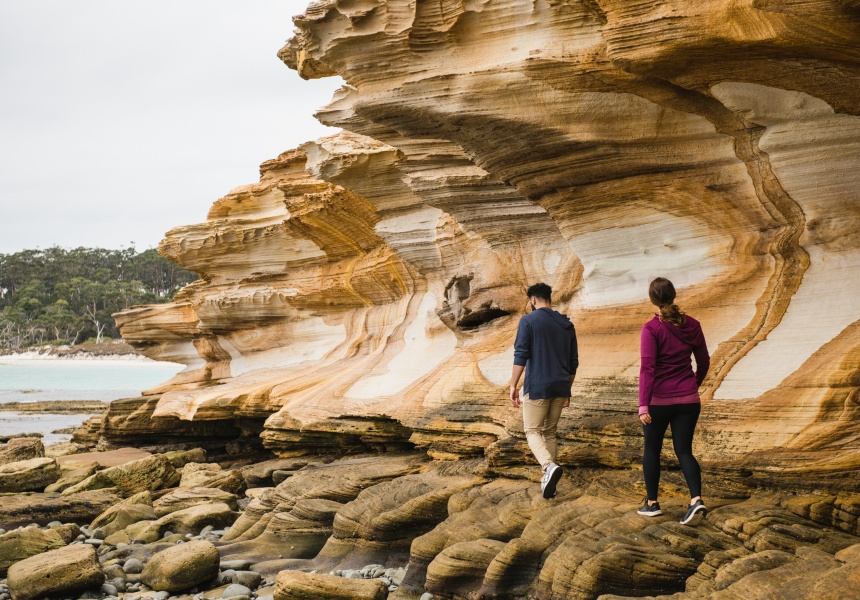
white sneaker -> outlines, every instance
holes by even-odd
[[[548,499],[555,496],[557,484],[563,473],[561,467],[553,462],[551,462],[545,469],[541,484],[541,489],[543,498]]]

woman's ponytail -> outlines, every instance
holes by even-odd
[[[649,289],[649,297],[652,303],[658,307],[660,311],[660,321],[667,321],[679,327],[683,327],[686,323],[686,319],[683,313],[678,306],[674,304],[676,293],[673,284],[667,279],[659,277],[651,282]]]

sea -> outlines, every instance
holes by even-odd
[[[34,358],[25,355],[0,357],[0,404],[15,402],[86,400],[110,401],[121,398],[136,397],[143,391],[167,380],[183,369],[184,365],[154,361],[140,357],[79,359],[57,358]],[[36,432],[44,434],[42,440],[45,445],[71,439],[70,434],[53,433],[59,430],[78,426],[92,415],[80,414],[71,415],[31,414],[0,411],[0,435]]]

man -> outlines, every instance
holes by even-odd
[[[563,408],[569,406],[571,389],[579,363],[576,333],[573,325],[568,317],[551,309],[551,288],[547,284],[537,283],[529,288],[527,292],[533,311],[523,316],[519,322],[515,344],[514,363],[510,385],[510,400],[515,408],[523,407],[523,424],[529,446],[543,470],[541,488],[543,497],[548,499],[555,496],[557,484],[562,475],[562,468],[555,463],[557,450],[556,437],[557,424]],[[521,403],[518,390],[520,378],[525,368],[524,396]]]

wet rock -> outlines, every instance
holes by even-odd
[[[0,465],[5,465],[11,463],[25,461],[41,457],[45,457],[45,449],[40,439],[36,438],[15,438],[9,440],[6,444],[0,447]]]
[[[66,543],[57,531],[52,529],[44,530],[34,527],[28,527],[3,534],[0,538],[0,578],[5,577],[10,566],[22,560],[47,551],[64,547]]]
[[[157,517],[161,517],[173,512],[186,509],[196,505],[218,503],[226,504],[233,510],[238,510],[237,499],[236,495],[217,488],[199,487],[181,488],[162,497],[153,504]]]
[[[139,492],[174,486],[179,480],[179,474],[170,462],[162,455],[153,455],[148,457],[136,460],[100,471],[78,484],[64,490],[62,494],[67,495],[82,491],[113,487],[117,488],[119,493],[127,497]]]
[[[217,575],[220,558],[218,550],[213,544],[205,541],[195,541],[176,545],[155,554],[148,562],[141,573],[141,581],[154,590],[176,592],[185,590],[201,584],[212,579]]]
[[[384,583],[378,580],[350,579],[332,575],[314,574],[286,570],[278,574],[273,595],[276,600],[384,600],[388,595],[388,588]]]
[[[11,492],[40,491],[60,478],[61,474],[59,465],[54,458],[40,457],[22,461],[8,463],[0,466],[0,492]]]
[[[58,480],[45,488],[45,493],[54,492],[61,492],[66,489],[83,481],[96,473],[97,467],[94,465],[64,473]]]
[[[53,550],[28,558],[15,564],[10,567],[7,579],[13,600],[32,600],[46,596],[62,594],[71,594],[93,587],[97,589],[104,583],[105,579],[93,547],[85,544],[79,544]]]

